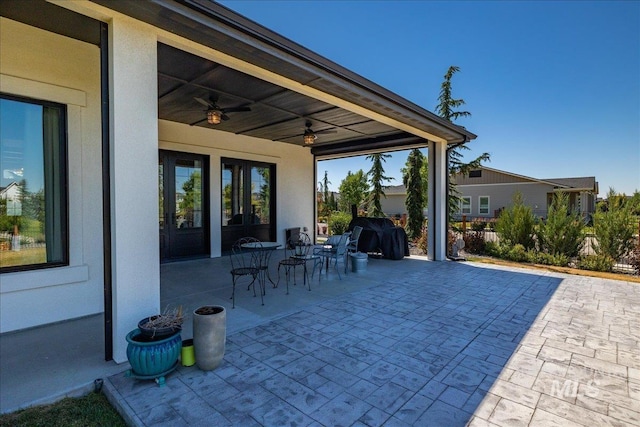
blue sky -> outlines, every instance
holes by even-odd
[[[478,135],[464,155],[469,159],[485,151],[491,154],[490,167],[537,178],[595,176],[600,185],[600,196],[604,196],[610,187],[628,194],[640,189],[640,1],[328,1],[221,1],[220,3],[243,15],[433,112],[444,73],[451,64],[462,68],[453,80],[453,97],[466,100],[464,108],[473,115],[456,121]],[[319,178],[326,170],[335,190],[349,171],[370,170],[370,162],[360,156],[348,159],[320,162],[318,166]],[[397,152],[385,164],[386,175],[397,178],[391,184],[401,184],[400,168],[404,166],[408,152]]]

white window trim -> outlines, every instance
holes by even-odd
[[[478,214],[481,215],[488,215],[490,212],[490,196],[478,196]],[[482,198],[486,198],[487,200],[486,208],[486,212],[483,212],[482,209],[482,205],[481,200]]]
[[[470,215],[472,212],[472,198],[469,196],[464,196],[460,197],[460,214],[465,215]],[[468,212],[465,212],[464,209],[465,204],[464,204],[463,200],[468,200]]]

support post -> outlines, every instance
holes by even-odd
[[[446,183],[447,169],[447,154],[446,150],[447,144],[443,142],[428,141],[428,162],[429,166],[428,170],[429,178],[428,221],[428,231],[427,256],[429,260],[439,261],[446,260],[446,249],[447,239],[446,220],[447,210],[446,201],[447,187]]]
[[[143,318],[160,312],[160,287],[158,215],[158,130],[157,95],[157,40],[155,35],[148,32],[141,23],[123,18],[114,18],[110,23],[110,95],[111,139],[110,143],[112,246],[113,356],[116,363],[126,362],[127,335]]]

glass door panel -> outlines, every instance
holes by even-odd
[[[269,167],[253,166],[251,170],[251,218],[253,224],[270,224],[270,197],[271,191],[270,169]]]
[[[159,158],[159,202],[160,250],[161,260],[166,261],[179,258],[209,255],[210,251],[210,242],[208,207],[208,157],[196,154],[161,151]]]
[[[234,241],[243,237],[254,237],[264,241],[275,241],[275,230],[274,211],[275,165],[236,159],[222,159],[222,186],[221,190],[222,204],[222,251],[229,250]]]
[[[243,207],[244,203],[243,188],[243,166],[236,164],[223,164],[222,171],[222,225],[241,225],[244,223],[243,216],[244,211]]]
[[[176,227],[180,229],[191,228],[202,228],[203,201],[202,162],[198,160],[177,159],[174,170],[175,178],[175,185],[174,198],[176,217]]]

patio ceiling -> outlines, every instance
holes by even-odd
[[[281,77],[302,89],[294,90],[162,43],[158,44],[158,61],[159,117],[163,119],[302,146],[306,120],[310,121],[314,132],[320,134],[310,150],[320,156],[400,149],[426,145],[427,139],[455,143],[472,140],[476,135],[439,117],[432,113],[244,17],[211,0],[167,0],[133,1],[91,0],[96,3],[133,17]],[[250,107],[250,112],[228,113],[230,119],[217,125],[207,123],[205,109],[195,98],[207,99],[211,96],[217,97],[220,108]],[[308,94],[321,94],[315,97]]]
[[[315,145],[324,145],[340,142],[400,136],[397,129],[363,116],[257,78],[159,42],[158,49],[158,102],[159,118],[172,121],[266,139],[304,146],[303,139],[306,120],[310,121],[313,129],[318,135]],[[206,108],[194,98],[208,99],[213,96],[217,99],[217,104],[222,108],[249,107],[252,111],[228,113],[229,119],[216,125],[209,124],[206,119]],[[322,130],[333,132],[323,134]]]

